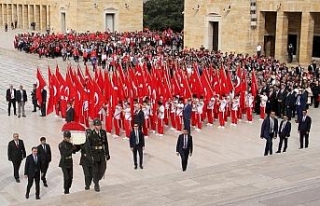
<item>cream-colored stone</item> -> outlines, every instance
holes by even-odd
[[[122,32],[127,31],[137,31],[143,29],[143,0],[137,0],[85,0],[26,0],[22,1],[16,0],[0,0],[0,26],[2,26],[6,23],[10,24],[16,20],[18,21],[18,25],[25,29],[29,29],[31,22],[36,22],[36,30],[45,31],[48,29],[58,33],[64,32],[68,29],[72,29],[81,32],[92,31],[90,32],[101,31],[106,31],[106,14],[110,14],[113,15],[113,30]]]
[[[235,0],[231,1],[217,0],[212,0],[208,1],[202,0],[185,0],[184,23],[184,31],[185,39],[184,46],[188,48],[198,48],[202,45],[208,49],[212,49],[212,28],[210,28],[210,21],[219,22],[218,43],[218,49],[224,51],[232,51],[244,53],[255,54],[257,44],[261,44],[267,55],[274,55],[278,59],[286,62],[287,54],[288,34],[297,35],[297,48],[296,48],[297,59],[302,58],[300,62],[305,63],[311,60],[311,53],[313,41],[302,34],[304,31],[301,21],[301,16],[311,12],[319,12],[314,14],[314,34],[310,33],[311,36],[316,35],[320,35],[320,3],[316,0],[294,0],[296,1],[285,0],[280,2],[276,0],[257,0],[256,5],[257,27],[252,29],[250,25],[251,20],[250,15],[250,1],[246,0]],[[285,13],[287,20],[281,23],[279,22]],[[309,44],[308,49],[299,48],[307,44]]]

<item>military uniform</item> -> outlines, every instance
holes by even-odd
[[[80,150],[81,151],[80,164],[82,166],[85,178],[85,188],[86,190],[90,189],[90,184],[91,186],[93,172],[92,171],[93,166],[93,162],[91,158],[87,155],[87,147],[88,141],[87,141],[83,144],[78,146],[78,150]],[[89,135],[91,132],[91,130],[85,132],[88,133],[85,135]]]
[[[87,143],[88,141],[87,148],[87,153],[92,162],[93,181],[95,185],[95,191],[100,191],[99,182],[102,178],[103,177],[106,170],[106,160],[109,160],[110,158],[108,144],[106,131],[101,129],[102,130],[96,130],[94,128],[88,136]]]
[[[61,156],[59,165],[62,169],[63,174],[64,178],[64,192],[65,194],[69,194],[69,189],[71,188],[73,176],[73,164],[72,153],[74,153],[76,149],[70,142],[63,140],[59,145],[60,154]],[[71,135],[69,131],[70,137]]]

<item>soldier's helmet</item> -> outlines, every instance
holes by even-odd
[[[71,137],[71,132],[68,130],[67,130],[63,132],[63,136],[69,138]]]
[[[99,119],[94,119],[93,121],[93,125],[96,126],[101,126],[101,120]]]

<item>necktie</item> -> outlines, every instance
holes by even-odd
[[[15,141],[17,149],[19,146],[19,141]]]
[[[187,135],[184,135],[184,149],[188,148],[187,147]]]
[[[46,153],[46,145],[44,143],[43,148]]]
[[[34,155],[34,160],[37,165],[38,160],[36,155]]]
[[[138,130],[135,131],[136,135],[136,145],[140,144],[139,143],[139,139]]]
[[[303,119],[303,123],[305,121],[306,117],[304,115]]]

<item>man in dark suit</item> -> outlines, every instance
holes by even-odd
[[[144,118],[144,113],[141,109],[141,105],[138,103],[137,102],[137,107],[136,107],[133,115],[133,119],[132,124],[135,125],[133,124],[138,124],[139,130],[142,130],[142,126],[144,125],[145,117]]]
[[[286,152],[287,147],[288,143],[288,137],[290,137],[291,129],[291,124],[289,120],[288,122],[288,118],[285,114],[283,117],[283,119],[280,124],[279,133],[280,140],[279,142],[278,151],[275,153],[281,153],[281,151],[283,143],[284,141],[284,147],[283,152]]]
[[[187,99],[183,111],[183,116],[184,128],[186,128],[186,131],[187,129],[189,135],[191,135],[190,121],[191,117],[192,109],[191,103],[191,99]]]
[[[13,136],[13,140],[9,142],[8,147],[8,160],[11,161],[12,161],[14,170],[14,176],[16,180],[17,183],[21,182],[20,181],[19,174],[19,170],[21,163],[22,160],[26,157],[26,153],[23,141],[19,139],[19,135],[18,133],[14,133]]]
[[[26,90],[24,90],[22,85],[21,84],[19,90],[16,91],[16,100],[18,104],[18,118],[22,117],[21,116],[21,112],[23,117],[26,117],[25,112],[25,102],[27,102],[27,95]]]
[[[273,111],[271,111],[269,116],[265,118],[261,126],[261,131],[260,136],[262,139],[266,139],[266,144],[265,149],[264,156],[267,156],[268,154],[272,155],[272,140],[273,138],[276,139],[278,131],[278,121],[275,117],[275,112]]]
[[[309,142],[309,135],[311,127],[311,123],[312,123],[311,117],[308,116],[306,110],[305,110],[302,112],[303,114],[301,121],[299,123],[298,127],[298,131],[300,134],[300,149],[302,149],[304,145],[304,140],[305,142],[305,148],[308,148]]]
[[[285,102],[286,111],[285,113],[288,118],[289,122],[293,116],[294,118],[295,110],[295,103],[296,101],[295,92],[291,90],[293,89],[289,89],[287,95],[286,93]]]
[[[41,115],[42,117],[46,116],[46,107],[47,95],[47,91],[44,89],[42,89],[41,93],[41,97],[42,99],[40,108],[41,112]]]
[[[69,101],[67,104],[66,116],[65,120],[67,121],[65,122],[70,122],[74,121],[74,113],[75,113],[74,109]]]
[[[6,94],[6,99],[8,103],[8,116],[10,116],[11,106],[12,104],[14,111],[14,115],[16,115],[16,89],[13,88],[13,84],[12,86],[11,84],[9,89],[7,89]]]
[[[134,124],[133,129],[130,134],[130,147],[133,153],[134,165],[134,169],[137,169],[137,153],[139,153],[139,165],[142,170],[143,168],[143,151],[145,146],[145,142],[144,135],[140,129],[139,128],[138,124]]]
[[[24,176],[28,179],[28,183],[26,191],[26,195],[25,196],[27,200],[29,197],[30,190],[33,184],[34,179],[35,180],[36,188],[36,199],[40,199],[40,175],[41,163],[41,159],[38,155],[37,147],[33,147],[32,150],[32,154],[31,154],[26,158]]]
[[[183,130],[183,133],[179,135],[176,146],[176,153],[178,157],[180,154],[182,165],[182,170],[185,171],[186,171],[187,167],[189,154],[191,157],[193,150],[193,145],[192,136],[188,134],[188,131],[185,127]]]
[[[40,155],[41,161],[41,180],[42,180],[45,187],[48,187],[46,177],[47,172],[49,165],[49,164],[51,161],[51,150],[50,145],[46,143],[46,139],[45,137],[41,137],[40,140],[41,144],[37,146],[39,157]]]

